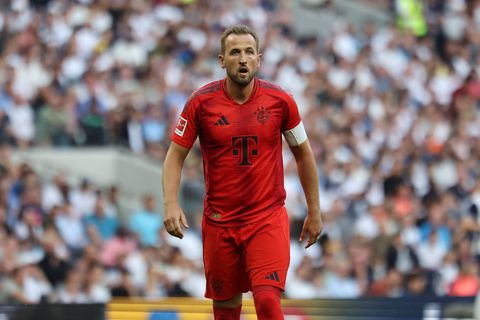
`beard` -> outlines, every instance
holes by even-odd
[[[238,75],[234,72],[232,72],[227,69],[227,76],[237,85],[243,87],[247,86],[252,80],[256,74],[256,71],[250,72],[249,72],[247,77],[243,78]]]

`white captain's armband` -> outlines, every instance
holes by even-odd
[[[298,146],[307,140],[307,134],[306,132],[302,121],[300,121],[300,123],[295,127],[291,129],[284,132],[283,134],[289,145],[290,146]]]

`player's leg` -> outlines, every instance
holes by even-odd
[[[285,209],[281,208],[280,210],[272,214],[271,218],[267,219],[263,222],[253,231],[245,251],[247,272],[251,283],[257,316],[259,320],[276,320],[284,318],[281,307],[281,294],[284,290],[287,273],[290,260],[290,250],[289,223],[287,214]]]
[[[243,263],[240,250],[230,229],[213,226],[203,222],[202,227],[203,250],[204,256],[204,265],[206,280],[206,286],[205,297],[213,299],[214,320],[239,320],[240,316],[242,299],[242,292],[247,292],[250,288],[245,285],[248,279],[243,269]]]
[[[275,320],[284,319],[282,310],[281,305],[281,296],[282,290],[276,286],[266,285],[260,285],[252,287],[252,289],[257,316],[259,320]]]
[[[214,320],[239,320],[241,311],[242,303],[242,293],[241,293],[228,300],[213,300]]]

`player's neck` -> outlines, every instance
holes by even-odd
[[[254,84],[255,80],[253,78],[247,86],[240,86],[234,82],[228,77],[227,76],[226,83],[226,88],[227,92],[231,99],[235,101],[236,103],[241,104],[245,103],[250,97],[252,93],[254,88]]]

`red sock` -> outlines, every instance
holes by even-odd
[[[214,319],[217,320],[239,320],[240,318],[241,309],[242,305],[239,306],[234,308],[224,308],[213,306],[214,314]]]
[[[255,286],[252,291],[253,291],[254,302],[258,319],[259,320],[279,320],[284,319],[281,307],[281,291],[279,288],[271,286]]]

